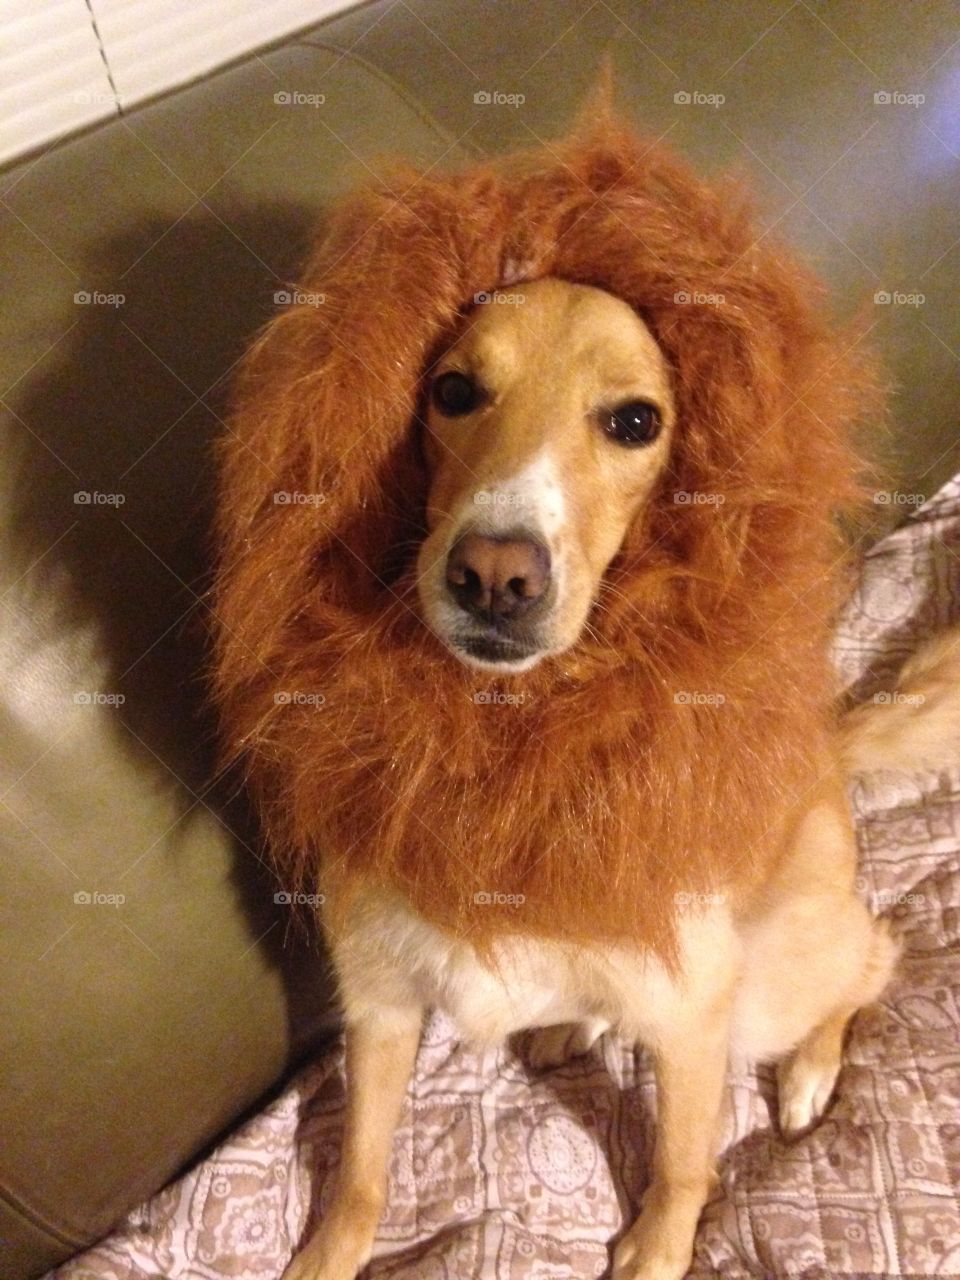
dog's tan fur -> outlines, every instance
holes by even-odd
[[[665,467],[675,414],[666,361],[648,328],[627,304],[602,290],[546,279],[519,288],[504,301],[478,306],[465,332],[437,363],[434,379],[451,370],[468,371],[492,392],[490,401],[465,419],[446,420],[430,408],[426,441],[432,476],[426,514],[429,531],[418,557],[418,584],[426,621],[444,639],[452,606],[444,601],[443,567],[455,535],[467,525],[493,533],[523,522],[539,522],[549,544],[561,594],[546,626],[540,656],[569,649],[580,636],[604,574]],[[661,411],[665,429],[649,447],[629,451],[611,444],[597,427],[596,411],[632,401],[649,401]],[[478,506],[478,494],[490,502]]]
[[[615,1280],[679,1280],[689,1265],[697,1220],[709,1192],[725,1068],[731,1056],[779,1061],[781,1125],[792,1133],[818,1120],[836,1083],[844,1029],[855,1010],[879,997],[894,964],[897,948],[854,894],[855,845],[837,764],[824,752],[817,783],[768,835],[779,852],[768,860],[767,878],[750,894],[722,891],[686,902],[661,902],[652,883],[650,911],[668,911],[676,920],[676,962],[625,942],[552,939],[525,932],[522,909],[482,956],[467,940],[428,921],[394,887],[373,883],[350,893],[350,912],[336,917],[330,943],[342,993],[347,1041],[348,1106],[343,1160],[333,1205],[288,1269],[285,1280],[351,1280],[368,1259],[384,1200],[387,1158],[427,1008],[441,1005],[453,1015],[467,1038],[494,1044],[523,1027],[545,1028],[533,1057],[541,1067],[588,1048],[608,1026],[648,1046],[654,1057],[658,1095],[658,1129],[652,1177],[639,1218],[616,1246]],[[481,411],[453,421],[427,414],[428,532],[418,553],[418,583],[424,621],[454,653],[456,622],[444,593],[442,567],[458,535],[477,518],[476,493],[515,493],[508,518],[535,518],[550,545],[557,576],[557,599],[540,629],[543,657],[564,653],[581,636],[605,573],[669,466],[674,400],[669,365],[647,326],[628,305],[598,289],[547,279],[525,287],[522,305],[479,308],[433,370],[466,369],[481,377],[491,392]],[[650,400],[660,407],[665,429],[650,447],[629,451],[597,430],[596,411],[633,399]],[[338,899],[337,868],[325,873],[324,891]],[[482,527],[497,531],[496,504]]]

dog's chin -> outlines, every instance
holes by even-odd
[[[446,604],[421,595],[421,617],[427,627],[450,654],[466,667],[491,674],[506,676],[528,672],[545,659],[565,651],[575,642],[576,636],[566,639],[557,633],[562,630],[555,625],[529,627],[517,634],[504,627],[466,620],[463,615]]]
[[[476,636],[460,638],[444,638],[445,645],[457,659],[470,668],[503,675],[516,674],[531,670],[549,653],[548,649],[520,645],[515,642],[496,637]]]

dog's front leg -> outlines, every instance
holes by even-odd
[[[284,1272],[284,1280],[352,1280],[368,1260],[386,1196],[388,1162],[395,1130],[418,1049],[423,1010],[413,1006],[401,1009],[391,1007],[368,1011],[358,1021],[348,1022],[346,1030],[346,1120],[340,1168],[331,1205],[311,1237]]]
[[[657,1124],[652,1179],[644,1195],[641,1215],[616,1247],[612,1280],[680,1280],[689,1269],[698,1219],[715,1181],[714,1166],[729,1042],[731,998],[726,994],[713,999],[706,1008],[694,1006],[658,1037],[654,1055],[657,1090]]]

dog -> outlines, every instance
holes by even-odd
[[[756,227],[737,187],[702,181],[595,103],[567,140],[524,157],[441,177],[407,172],[351,198],[334,218],[304,276],[308,301],[277,316],[244,359],[221,455],[215,678],[229,760],[241,761],[284,885],[318,893],[344,1014],[348,1087],[344,1145],[337,1189],[327,1214],[290,1264],[285,1280],[351,1280],[368,1260],[384,1203],[388,1155],[428,1007],[447,1009],[468,1039],[491,1044],[535,1026],[534,1065],[543,1068],[588,1049],[609,1028],[651,1050],[658,1094],[657,1145],[640,1215],[614,1248],[614,1280],[679,1280],[690,1264],[697,1221],[710,1192],[725,1069],[731,1058],[778,1062],[780,1127],[789,1136],[815,1124],[832,1097],[848,1022],[886,988],[898,945],[854,893],[856,847],[845,795],[828,647],[831,619],[848,581],[837,519],[862,501],[852,425],[875,404],[875,379],[858,339],[823,319],[820,286]]]

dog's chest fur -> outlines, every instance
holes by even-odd
[[[521,1029],[594,1019],[618,1027],[634,1039],[655,1040],[657,1027],[674,1018],[690,992],[691,975],[714,972],[734,957],[738,944],[727,912],[717,907],[690,916],[680,928],[680,974],[672,976],[658,959],[627,948],[604,945],[579,946],[524,936],[519,930],[497,942],[491,963],[482,962],[472,947],[441,932],[411,910],[400,898],[380,893],[368,895],[351,920],[350,930],[332,943],[342,996],[353,1018],[369,1009],[403,1008],[411,1004],[442,1009],[453,1018],[467,1041],[492,1044]]]

